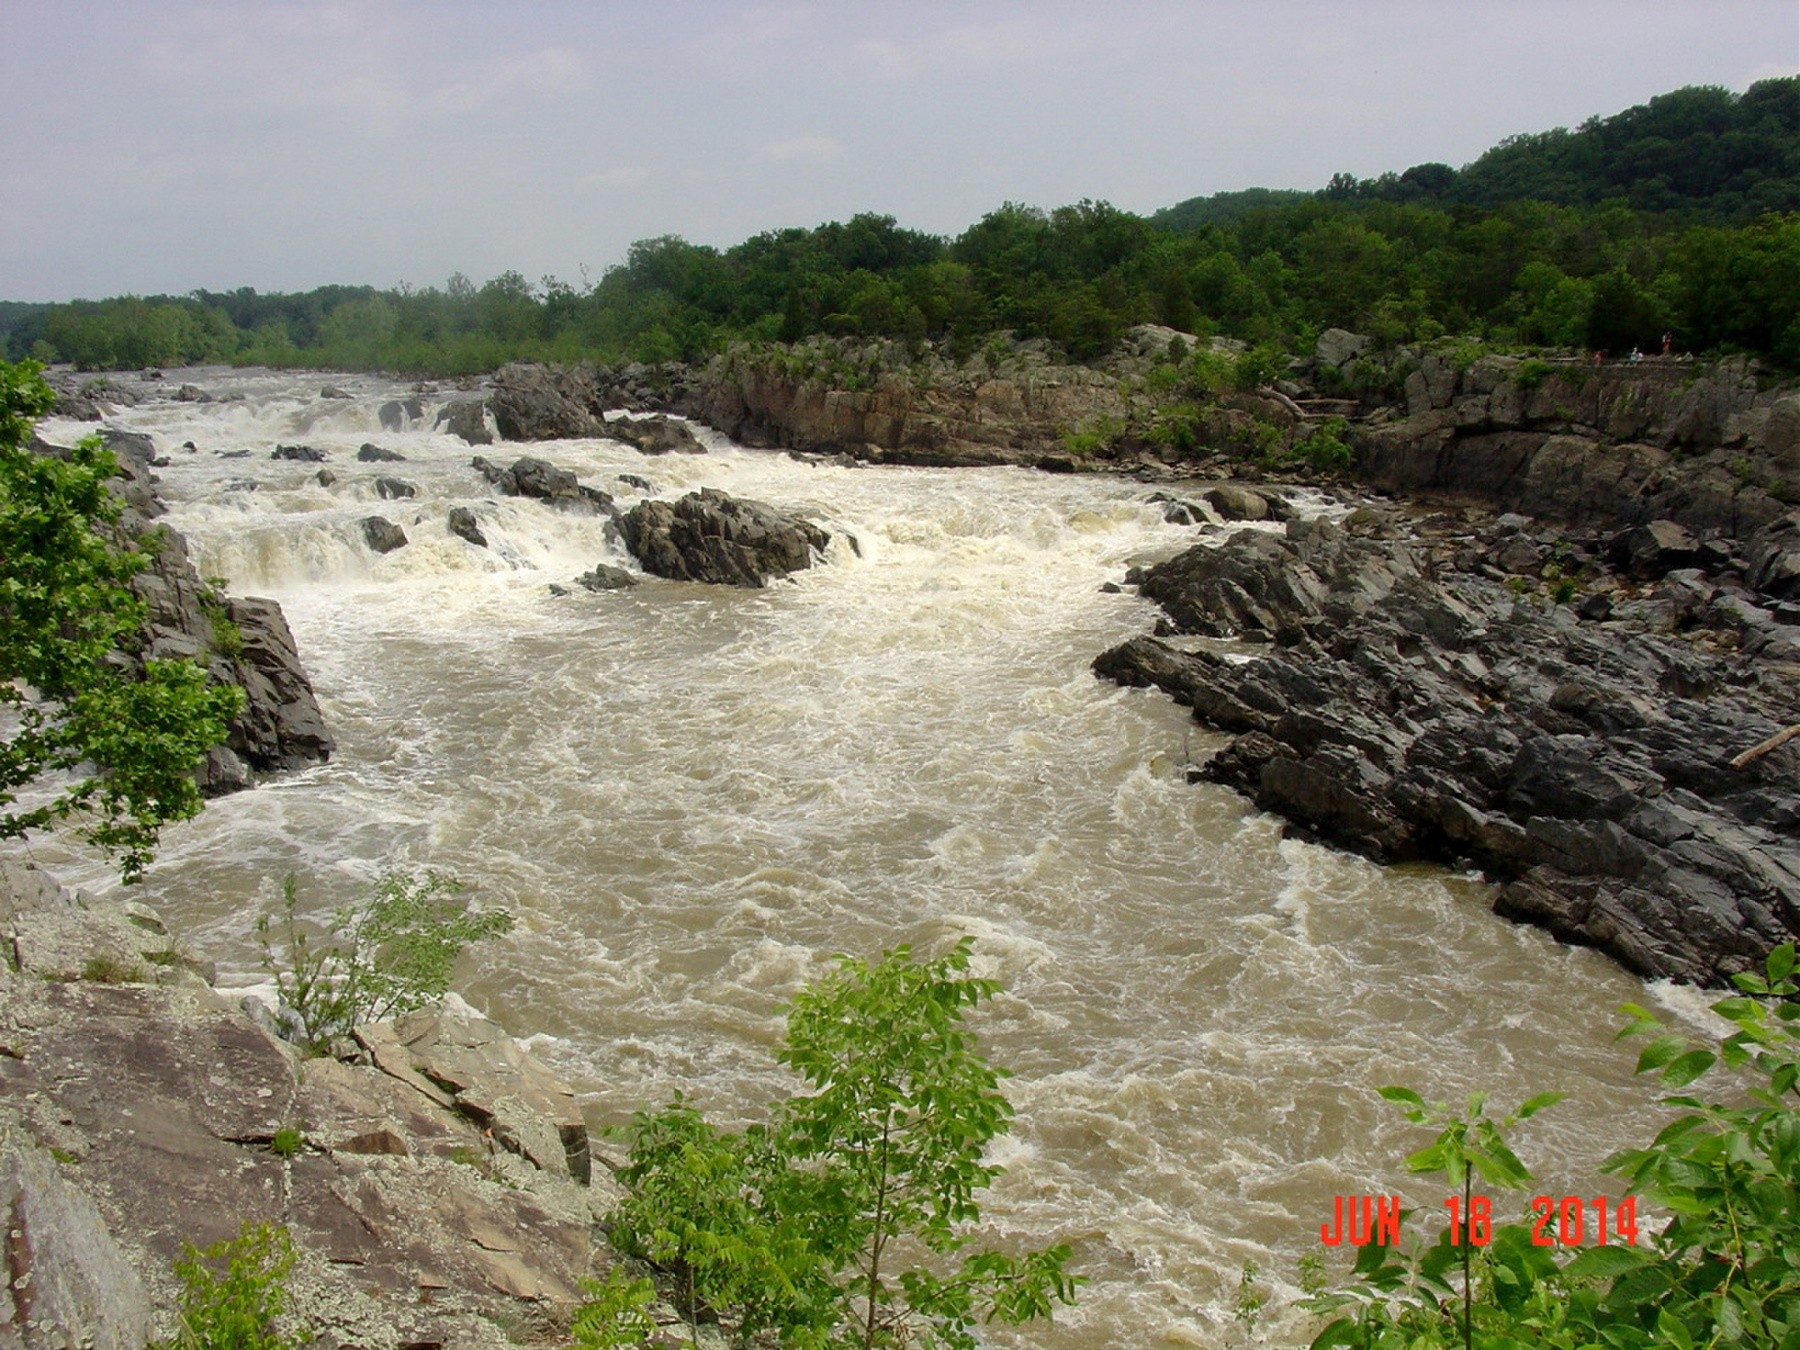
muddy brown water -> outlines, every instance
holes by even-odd
[[[170,830],[145,890],[233,983],[259,980],[251,925],[291,870],[307,907],[325,910],[390,866],[448,869],[520,919],[513,935],[468,957],[459,993],[524,1038],[578,1088],[593,1126],[615,1125],[679,1089],[722,1120],[745,1122],[792,1085],[774,1063],[782,1003],[832,956],[975,935],[979,969],[1006,986],[977,1023],[1018,1115],[995,1155],[1008,1168],[984,1204],[990,1236],[1012,1246],[1068,1241],[1088,1284],[1052,1328],[989,1334],[990,1344],[1063,1348],[1304,1343],[1307,1319],[1282,1310],[1308,1252],[1348,1265],[1318,1238],[1338,1194],[1395,1193],[1440,1214],[1443,1183],[1407,1177],[1399,1159],[1426,1140],[1373,1091],[1394,1082],[1443,1098],[1491,1088],[1503,1106],[1550,1087],[1570,1094],[1516,1137],[1547,1193],[1597,1194],[1600,1158],[1649,1134],[1652,1100],[1611,1038],[1626,999],[1695,1019],[1703,1002],[1494,917],[1482,882],[1426,867],[1389,868],[1297,841],[1226,789],[1186,783],[1179,766],[1221,743],[1159,694],[1102,684],[1088,670],[1098,651],[1153,624],[1151,605],[1100,586],[1194,541],[1129,482],[1009,470],[841,469],[708,440],[710,455],[649,458],[607,439],[528,447],[631,504],[630,472],[669,496],[704,485],[812,512],[840,537],[825,565],[757,593],[647,581],[629,592],[550,594],[599,560],[631,566],[595,520],[490,496],[462,442],[425,426],[383,432],[377,409],[402,389],[368,377],[332,377],[353,399],[320,400],[318,377],[205,371],[180,373],[224,401],[146,403],[115,418],[170,455],[162,489],[202,573],[283,603],[340,747],[332,763],[211,804],[199,820]],[[74,881],[104,889],[105,866],[48,840],[33,853]],[[372,513],[396,520],[412,542],[387,556],[370,555],[356,522]],[[324,448],[339,482],[320,488],[314,465],[270,461],[276,442]],[[1270,1305],[1253,1333],[1232,1316],[1247,1261]],[[450,506],[472,507],[492,547],[480,551],[446,531]],[[359,465],[354,450],[371,439],[408,457],[402,464]],[[379,501],[378,472],[416,484],[415,500]]]

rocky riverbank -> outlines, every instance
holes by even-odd
[[[196,772],[203,793],[216,796],[243,789],[271,774],[328,761],[334,746],[281,606],[273,599],[233,596],[199,578],[180,533],[155,525],[166,510],[156,494],[152,463],[156,450],[148,437],[105,428],[101,436],[121,469],[115,483],[125,505],[117,526],[122,537],[147,552],[148,565],[131,580],[130,587],[146,609],[141,647],[124,659],[196,660],[205,666],[215,682],[239,685],[246,695],[244,710],[230,723],[226,744],[216,747]],[[37,440],[39,453],[56,454],[56,448]]]
[[[1158,631],[1102,654],[1095,672],[1123,683],[1158,686],[1232,739],[1204,765],[1203,776],[1234,787],[1308,833],[1387,861],[1424,857],[1482,869],[1502,883],[1497,911],[1607,952],[1636,973],[1717,984],[1800,932],[1800,744],[1739,764],[1737,758],[1800,718],[1800,611],[1687,567],[1643,583],[1606,569],[1596,542],[1538,530],[1521,517],[1492,521],[1361,510],[1344,525],[1291,521],[1281,534],[1253,532],[1194,548],[1133,578],[1169,615]],[[1577,585],[1576,591],[1543,582],[1552,557]],[[1269,643],[1253,656],[1216,642],[1224,637]]]
[[[561,1344],[583,1281],[611,1260],[595,1226],[619,1192],[590,1159],[587,1132],[571,1091],[494,1024],[470,1011],[441,1007],[362,1029],[339,1057],[305,1058],[274,1034],[267,1014],[213,990],[207,967],[180,952],[156,916],[141,906],[64,893],[36,869],[0,863],[0,1206],[8,1214],[7,1285],[0,1297],[0,1346],[34,1350],[73,1345],[139,1350],[151,1338],[173,1342],[179,1285],[172,1265],[186,1249],[237,1237],[243,1224],[283,1224],[298,1249],[284,1331],[307,1330],[315,1346],[408,1347]]]

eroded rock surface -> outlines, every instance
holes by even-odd
[[[1477,864],[1504,882],[1498,912],[1543,925],[1562,939],[1598,946],[1638,973],[1714,984],[1757,963],[1774,944],[1800,937],[1800,745],[1733,770],[1731,759],[1800,717],[1790,647],[1764,657],[1745,651],[1784,626],[1749,593],[1674,574],[1641,599],[1623,581],[1592,621],[1537,594],[1521,595],[1486,558],[1506,547],[1506,535],[1416,540],[1362,538],[1322,522],[1292,523],[1285,534],[1240,533],[1220,547],[1197,547],[1142,574],[1141,588],[1171,615],[1164,635],[1245,636],[1273,641],[1268,654],[1244,664],[1192,643],[1137,637],[1095,661],[1102,677],[1160,687],[1232,739],[1204,771],[1322,837],[1386,860],[1426,857]]]
[[[149,1333],[170,1337],[177,1287],[171,1267],[186,1247],[236,1237],[246,1221],[285,1224],[298,1248],[287,1330],[305,1326],[327,1346],[555,1344],[583,1279],[607,1263],[593,1224],[619,1195],[608,1178],[588,1187],[587,1134],[569,1089],[492,1023],[471,1013],[437,1009],[361,1032],[369,1063],[303,1059],[179,963],[143,965],[166,983],[112,973],[115,983],[47,980],[6,960],[0,963],[0,1187],[29,1246],[8,1251],[30,1263],[27,1316],[51,1320],[68,1341],[27,1330],[20,1344],[33,1350],[74,1343],[142,1347]],[[43,914],[90,935],[66,937],[70,949],[111,952],[115,938],[107,905],[63,894],[39,872],[0,868],[0,912],[14,941]],[[279,1131],[294,1130],[299,1150],[286,1157],[272,1146]]]

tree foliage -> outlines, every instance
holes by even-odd
[[[1312,1346],[1418,1350],[1457,1346],[1505,1350],[1540,1346],[1555,1350],[1800,1346],[1800,992],[1794,947],[1787,943],[1770,954],[1763,973],[1736,976],[1739,993],[1712,1006],[1735,1029],[1712,1048],[1696,1047],[1633,1004],[1622,1036],[1649,1036],[1636,1067],[1676,1091],[1663,1102],[1680,1113],[1644,1147],[1618,1150],[1602,1166],[1628,1186],[1627,1198],[1615,1202],[1615,1232],[1607,1245],[1583,1234],[1567,1245],[1559,1224],[1495,1223],[1488,1245],[1454,1244],[1447,1229],[1436,1244],[1406,1251],[1370,1244],[1359,1252],[1351,1284],[1311,1300],[1309,1307],[1334,1315]],[[1434,1143],[1407,1159],[1410,1168],[1461,1178],[1464,1214],[1469,1214],[1474,1176],[1496,1189],[1517,1190],[1531,1180],[1503,1136],[1510,1123],[1483,1119],[1479,1093],[1467,1113],[1434,1112],[1408,1089],[1383,1089],[1417,1124],[1444,1124]],[[1724,1100],[1705,1100],[1684,1090],[1718,1069],[1735,1072]],[[1639,1239],[1651,1209],[1668,1216]],[[1524,1104],[1516,1120],[1549,1103],[1549,1095]],[[1625,1205],[1633,1205],[1630,1228],[1621,1236]]]
[[[173,1266],[182,1287],[179,1302],[184,1336],[178,1344],[197,1350],[292,1350],[304,1341],[282,1336],[275,1324],[287,1307],[286,1281],[298,1257],[290,1235],[283,1226],[244,1223],[239,1236],[198,1250],[190,1244]]]
[[[87,438],[63,456],[36,453],[27,443],[35,420],[49,409],[52,396],[33,363],[0,364],[0,648],[0,712],[6,719],[0,747],[0,839],[17,838],[75,819],[84,837],[119,856],[126,880],[134,879],[151,858],[162,825],[194,816],[202,804],[193,774],[208,749],[224,740],[227,724],[243,704],[237,687],[210,685],[205,670],[191,661],[133,660],[144,622],[144,608],[127,587],[145,557],[114,537],[122,504],[106,485],[118,466],[96,438]]]
[[[1126,328],[1145,321],[1296,349],[1333,324],[1400,341],[1469,333],[1495,341],[1656,350],[1669,327],[1684,351],[1736,347],[1800,368],[1792,279],[1800,195],[1800,78],[1765,80],[1739,96],[1714,88],[1681,89],[1580,128],[1512,138],[1461,170],[1430,162],[1368,180],[1340,173],[1318,194],[1253,190],[1187,202],[1147,219],[1091,199],[1049,210],[1007,201],[952,239],[909,230],[885,214],[766,232],[723,250],[666,235],[638,242],[591,286],[506,272],[479,287],[459,274],[441,287],[326,287],[301,295],[261,295],[250,289],[0,310],[9,352],[48,350],[87,369],[215,360],[450,373],[490,369],[509,359],[695,360],[740,340],[792,342],[817,334],[931,341],[965,357],[996,329],[1045,341],[1077,361],[1103,354]]]
[[[278,931],[275,916],[262,915],[256,929],[266,970],[274,977],[283,1009],[297,1022],[297,1041],[312,1050],[324,1050],[335,1037],[350,1035],[358,1025],[411,1011],[441,997],[448,989],[455,962],[469,943],[511,931],[513,916],[504,910],[472,910],[455,899],[462,887],[454,878],[430,871],[418,878],[392,871],[382,875],[362,898],[335,911],[319,937],[299,918],[297,885],[292,874],[284,880]]]
[[[1012,1111],[998,1087],[1004,1072],[985,1062],[964,1024],[965,1013],[998,990],[993,982],[967,974],[973,944],[966,937],[938,958],[918,962],[904,945],[872,963],[849,957],[795,998],[781,1059],[807,1087],[775,1109],[770,1123],[736,1134],[716,1129],[683,1100],[636,1118],[629,1164],[620,1174],[630,1193],[613,1217],[615,1240],[672,1271],[695,1331],[702,1309],[731,1322],[741,1341],[772,1330],[784,1345],[877,1347],[925,1343],[973,1350],[976,1324],[1048,1318],[1055,1303],[1072,1301],[1077,1280],[1064,1272],[1070,1249],[1059,1245],[1021,1256],[970,1247],[969,1227],[981,1217],[977,1196],[1002,1170],[984,1159],[985,1146],[1008,1127]]]

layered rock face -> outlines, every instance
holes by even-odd
[[[0,1196],[12,1233],[0,1336],[24,1328],[8,1345],[142,1347],[151,1332],[170,1337],[177,1289],[171,1266],[185,1248],[237,1237],[242,1223],[282,1223],[300,1256],[287,1285],[291,1314],[325,1344],[506,1346],[550,1329],[581,1297],[579,1283],[609,1259],[593,1237],[595,1221],[620,1195],[605,1175],[591,1187],[587,1134],[570,1089],[487,1019],[439,1008],[363,1029],[346,1059],[304,1059],[179,961],[153,917],[133,906],[66,895],[33,870],[0,863]],[[291,1132],[294,1149],[273,1148],[278,1132]]]
[[[1380,358],[1406,373],[1403,404],[1381,410],[1358,430],[1363,450],[1357,476],[1374,487],[1460,498],[1563,523],[1599,520],[1630,524],[1668,518],[1694,531],[1743,538],[1769,526],[1800,500],[1800,392],[1760,391],[1754,370],[1741,358],[1704,367],[1665,358],[1592,366],[1576,361],[1530,363],[1511,357],[1485,356],[1462,368],[1447,353],[1400,350]]]
[[[1197,719],[1234,737],[1203,770],[1319,836],[1388,861],[1421,857],[1476,864],[1506,883],[1495,908],[1572,941],[1600,947],[1637,973],[1718,984],[1800,933],[1800,744],[1734,769],[1732,759],[1800,717],[1798,629],[1775,622],[1751,594],[1703,585],[1697,573],[1674,574],[1649,598],[1581,607],[1603,623],[1502,584],[1502,559],[1519,541],[1463,532],[1422,542],[1358,537],[1322,522],[1290,522],[1284,534],[1244,533],[1147,570],[1140,587],[1171,615],[1161,632],[1272,639],[1269,653],[1247,663],[1163,637],[1135,638],[1097,659],[1096,673],[1127,684],[1156,685],[1193,708]],[[1661,634],[1686,590],[1689,618],[1710,626],[1706,643]],[[1744,656],[1760,640],[1778,661]]]
[[[334,747],[284,615],[275,600],[219,595],[200,580],[179,533],[165,529],[148,535],[152,522],[165,511],[155,495],[149,467],[154,448],[147,437],[107,430],[103,437],[121,467],[120,489],[126,505],[119,524],[125,536],[147,542],[151,564],[131,580],[131,588],[148,610],[143,657],[199,660],[219,682],[238,684],[246,693],[245,709],[231,724],[226,745],[215,748],[198,773],[202,791],[214,796],[248,787],[261,775],[327,761]]]
[[[691,407],[697,417],[743,444],[851,454],[858,458],[916,465],[966,465],[1029,463],[1065,451],[1065,434],[1124,417],[1128,406],[1115,376],[1082,366],[1054,365],[1029,349],[993,369],[978,361],[959,367],[931,354],[911,363],[897,345],[819,342],[789,349],[736,350],[712,361],[698,377]]]

